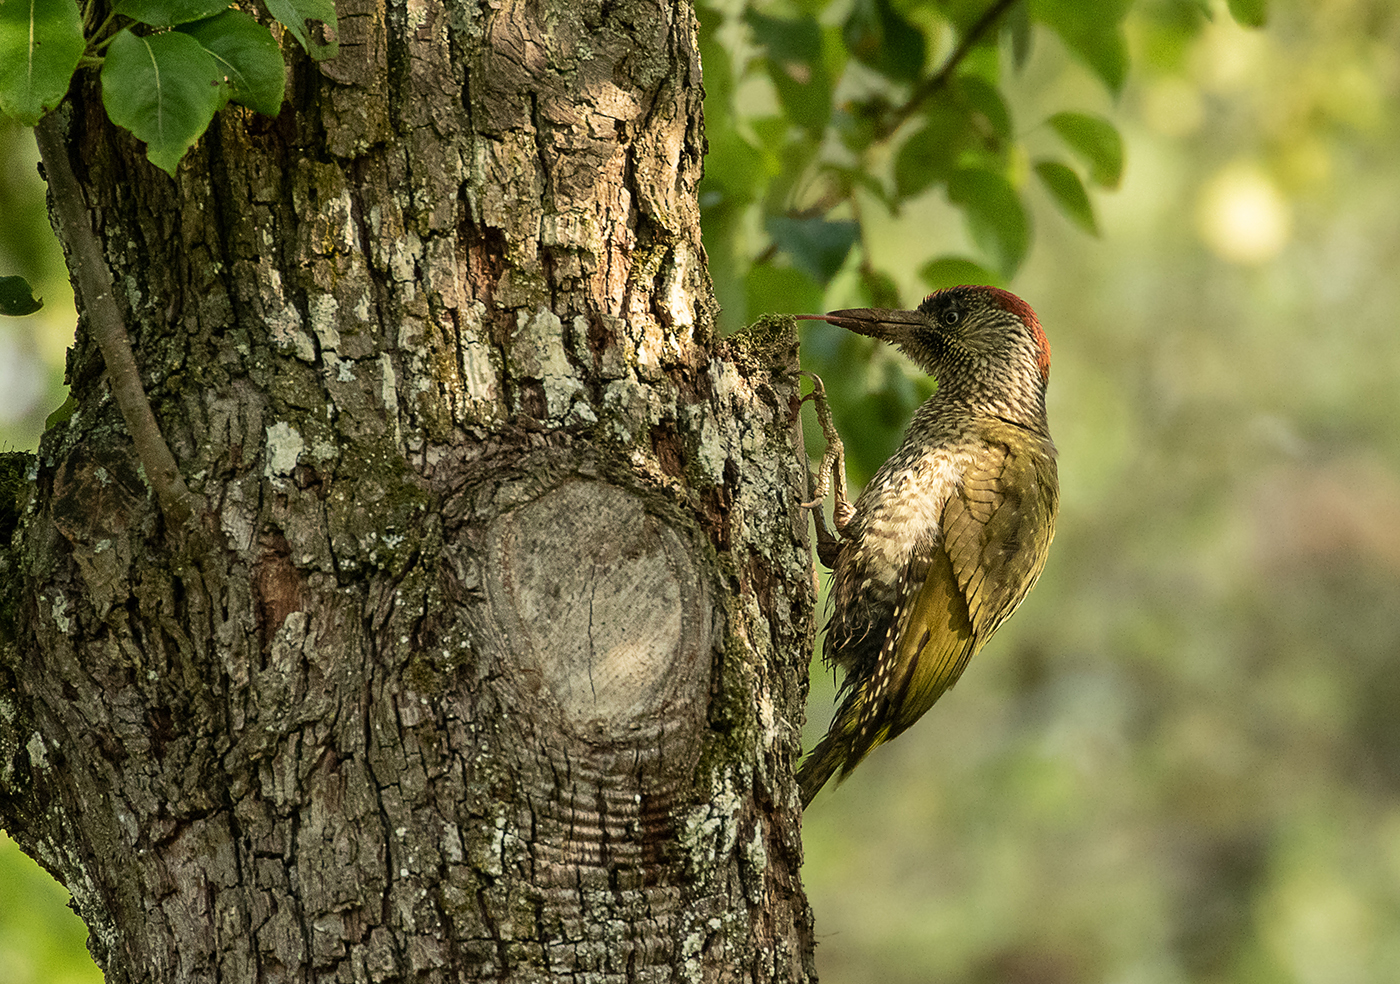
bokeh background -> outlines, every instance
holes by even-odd
[[[1025,147],[1054,140],[1038,121],[1067,107],[1103,114],[1123,133],[1127,164],[1119,190],[1091,192],[1101,235],[1087,236],[1027,179],[1033,233],[1027,259],[1008,285],[1036,308],[1052,342],[1051,425],[1061,452],[1062,511],[1056,542],[1042,582],[955,688],[912,731],[870,757],[844,785],[823,792],[805,817],[806,884],[817,918],[819,974],[831,984],[1073,984],[1392,984],[1400,979],[1400,316],[1400,9],[1390,0],[1278,0],[1261,29],[1242,28],[1218,3],[1135,3],[1125,23],[1131,69],[1116,96],[1050,32],[1036,31],[1027,62],[1000,83]],[[48,232],[28,134],[0,128],[0,273],[26,274],[48,305],[39,317],[0,320],[0,447],[35,448],[45,415],[63,402],[62,363],[75,324],[59,252]],[[867,303],[858,262],[886,269],[906,306],[927,292],[918,266],[938,254],[978,256],[961,216],[936,190],[892,216],[873,206],[862,213],[863,247],[821,293],[777,276],[770,290],[744,281],[750,263],[770,250],[761,222],[732,223],[711,250],[730,328],[765,310],[809,310]],[[857,487],[888,452],[914,405],[931,390],[898,356],[819,325],[806,329],[804,358],[827,374]],[[6,841],[0,843],[0,984],[98,980],[61,889]],[[701,11],[738,82],[725,111],[748,115],[757,139],[775,102],[764,75],[741,67],[751,45],[737,0]],[[821,735],[835,699],[831,674],[815,663],[807,743]]]
[[[1218,5],[1208,23],[1179,35],[1143,10],[1128,18],[1133,70],[1117,101],[1049,36],[1003,88],[1018,120],[1035,121],[1070,104],[1105,114],[1124,134],[1128,162],[1120,191],[1094,195],[1102,237],[1086,237],[1043,199],[1034,202],[1034,245],[1011,287],[1035,307],[1052,343],[1051,426],[1061,453],[1062,512],[1049,566],[1035,591],[953,690],[913,729],[866,761],[842,787],[821,794],[804,817],[805,876],[819,931],[818,971],[831,984],[954,982],[958,984],[1379,984],[1400,981],[1400,63],[1400,8],[1390,2],[1273,2],[1263,30],[1241,28]],[[941,251],[970,252],[958,216],[936,199],[890,223],[878,246],[890,266],[934,236]],[[834,697],[830,674],[815,663],[807,743],[822,734]],[[907,306],[926,288],[907,270],[900,285]],[[826,302],[834,308],[861,302],[835,284]],[[861,437],[837,409],[848,448]]]

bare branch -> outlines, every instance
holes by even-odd
[[[112,276],[91,224],[87,204],[71,166],[61,120],[55,111],[42,118],[34,130],[63,236],[69,247],[73,273],[94,337],[102,353],[115,398],[165,519],[174,529],[183,529],[193,517],[197,501],[186,485],[155,418],[142,384],[122,315],[115,300]]]

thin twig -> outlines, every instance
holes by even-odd
[[[880,128],[879,139],[889,138],[924,102],[950,82],[959,65],[981,39],[1018,0],[995,0],[967,32],[939,71],[916,86],[908,100],[891,114]]]
[[[960,64],[982,38],[1018,0],[995,0],[966,33],[939,70],[915,87],[908,100],[893,110],[878,125],[872,143],[881,143],[888,140],[925,102],[949,83]],[[829,193],[803,210],[786,213],[795,217],[805,218],[824,215],[846,198]],[[777,243],[770,243],[769,247],[752,262],[754,267],[771,259],[778,251]]]
[[[92,226],[85,198],[72,169],[59,113],[51,111],[35,127],[36,138],[62,233],[69,247],[73,273],[92,333],[102,353],[113,393],[167,524],[182,531],[194,515],[197,500],[187,487],[157,423],[142,384],[125,325],[115,299],[112,276]]]

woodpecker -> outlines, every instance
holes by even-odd
[[[895,345],[938,382],[936,392],[915,413],[900,448],[874,475],[853,506],[841,509],[843,475],[838,475],[838,545],[835,553],[824,659],[844,672],[838,707],[828,733],[803,760],[798,775],[804,809],[835,772],[842,781],[874,747],[892,739],[914,724],[959,678],[971,658],[1022,602],[1044,568],[1059,506],[1056,451],[1048,430],[1045,400],[1051,357],[1046,337],[1030,305],[1008,291],[984,286],[959,286],[929,294],[915,310],[851,309],[800,318],[824,321]]]

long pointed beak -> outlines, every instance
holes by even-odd
[[[860,308],[838,310],[822,315],[798,315],[796,320],[820,320],[842,327],[853,332],[897,344],[904,340],[912,328],[923,323],[916,311],[893,309]]]

